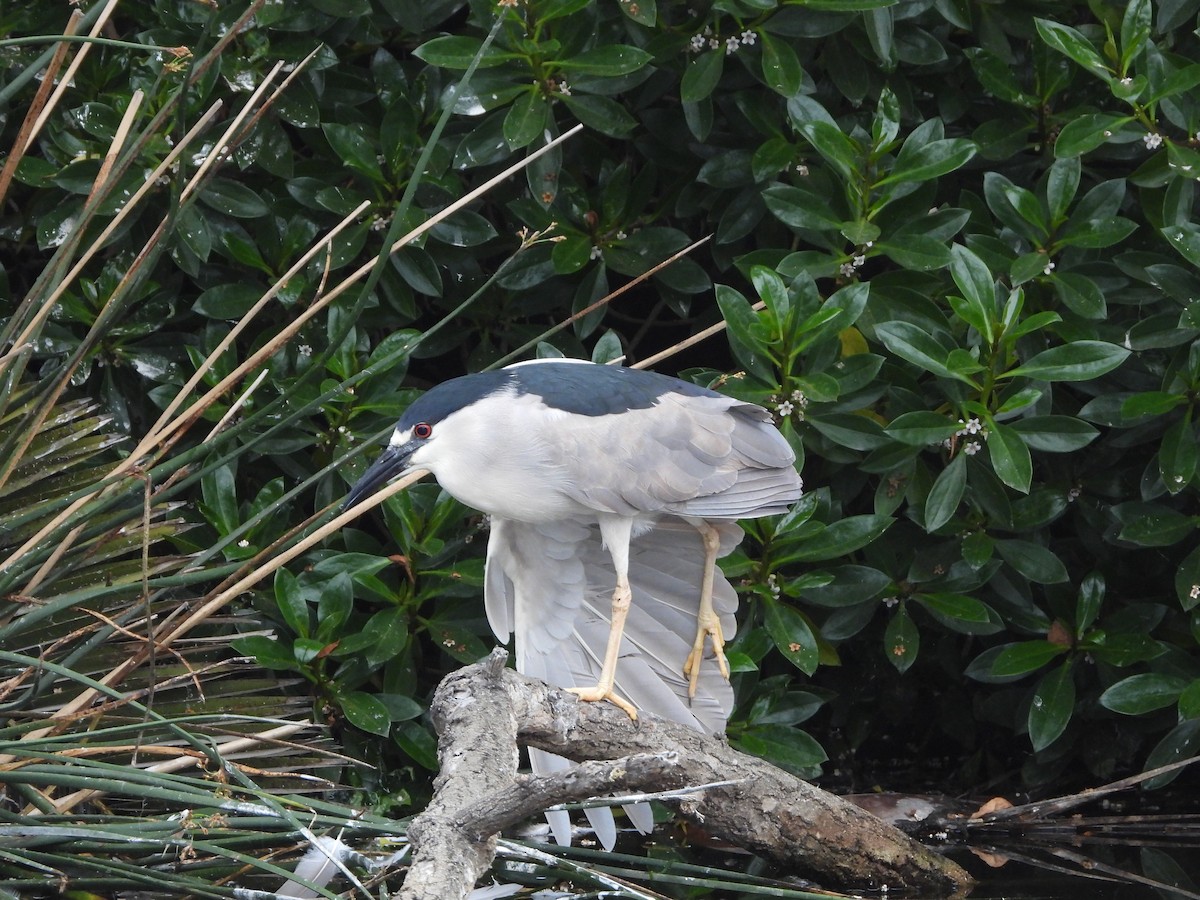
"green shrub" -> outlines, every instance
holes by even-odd
[[[1200,730],[1200,550],[1196,546],[1197,445],[1194,412],[1200,378],[1200,236],[1195,199],[1200,147],[1195,1],[1019,5],[930,0],[721,0],[692,4],[563,0],[422,4],[405,0],[263,3],[203,72],[164,53],[96,46],[15,174],[0,235],[4,317],[12,316],[75,226],[133,86],[147,94],[146,119],[178,92],[181,102],[137,148],[122,184],[134,185],[216,98],[236,110],[277,61],[305,65],[192,198],[183,193],[193,154],[117,232],[56,305],[27,361],[32,379],[79,355],[72,389],[92,397],[137,437],[255,301],[319,237],[362,203],[367,210],[294,274],[204,378],[209,387],[263,346],[266,373],[232,427],[209,447],[198,430],[182,439],[194,471],[171,487],[199,528],[175,539],[180,549],[249,564],[268,558],[291,527],[339,497],[363,466],[362,444],[388,426],[420,386],[495,363],[517,348],[637,361],[721,319],[728,332],[659,365],[770,406],[803,460],[808,498],[779,523],[756,523],[730,570],[747,588],[733,660],[740,702],[730,734],[742,747],[808,773],[831,751],[846,763],[900,734],[913,750],[938,743],[971,781],[1025,760],[1025,778],[1039,784],[1083,761],[1096,777],[1193,753]],[[354,727],[391,738],[410,761],[432,766],[432,736],[417,714],[437,678],[491,642],[478,602],[482,543],[470,514],[428,485],[387,503],[382,520],[358,522],[257,592],[253,607],[278,630],[237,644],[270,668],[296,672]],[[129,2],[115,24],[123,39],[204,54],[247,9]],[[579,121],[585,129],[371,269],[383,247]],[[4,146],[11,146],[36,82],[19,82],[43,46],[8,46],[0,82]],[[178,203],[157,257],[93,340],[89,330],[163,212]],[[277,348],[271,342],[346,274],[366,266],[369,287],[342,293]],[[608,292],[705,235],[712,239],[610,305],[587,309]],[[49,9],[30,4],[3,14],[11,35],[58,34]],[[231,409],[229,393],[203,411],[214,421]],[[120,203],[99,204],[93,233]]]

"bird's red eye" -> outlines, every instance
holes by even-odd
[[[415,425],[412,432],[415,437],[422,440],[429,438],[432,434],[433,429],[429,423],[422,422]]]

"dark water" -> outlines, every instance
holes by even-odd
[[[1147,900],[1151,898],[1200,898],[1200,832],[1190,829],[1191,834],[1172,833],[1148,845],[1145,839],[1132,839],[1128,844],[1105,840],[1102,844],[1086,839],[1072,842],[1033,839],[989,845],[981,843],[969,849],[960,847],[948,854],[981,882],[969,895],[974,900],[1036,900],[1040,898],[1087,898],[1091,900]]]

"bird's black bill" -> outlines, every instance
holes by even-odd
[[[382,487],[407,468],[412,449],[407,447],[388,447],[376,460],[362,477],[354,484],[342,506],[342,512],[353,506]]]

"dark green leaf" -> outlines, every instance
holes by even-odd
[[[838,231],[841,224],[823,197],[801,188],[777,183],[771,185],[764,190],[762,196],[769,210],[781,221],[790,227],[824,231]]]
[[[1073,714],[1075,702],[1075,688],[1071,665],[1069,661],[1045,674],[1036,687],[1028,715],[1028,728],[1031,742],[1035,751],[1041,751],[1054,742],[1064,731]]]
[[[942,414],[924,410],[919,410],[900,415],[889,424],[884,430],[887,435],[902,443],[913,446],[922,446],[935,445],[954,436],[963,426]]]
[[[875,248],[906,269],[917,271],[927,271],[943,268],[951,262],[950,251],[943,241],[923,234],[910,233],[877,242]]]
[[[637,127],[637,120],[620,104],[606,97],[576,93],[569,95],[558,95],[560,99],[582,123],[610,137],[622,138]]]
[[[759,336],[759,317],[745,298],[734,289],[724,285],[717,285],[716,298],[727,327],[727,336],[734,354],[744,368],[765,383],[774,383],[773,367],[767,346]]]
[[[778,601],[768,601],[765,605],[765,625],[778,650],[791,662],[807,675],[811,675],[816,671],[819,662],[817,641],[810,625],[806,618],[790,606]]]
[[[786,562],[811,562],[832,559],[851,553],[869,544],[880,536],[895,521],[888,516],[874,515],[860,515],[839,520],[829,525],[823,530],[805,541],[800,548],[788,554]]]
[[[887,176],[876,182],[876,187],[901,182],[911,182],[931,180],[961,167],[975,155],[978,147],[971,141],[959,138],[932,141],[908,153],[907,142],[899,154],[895,164]]]
[[[1004,373],[1004,378],[1021,376],[1050,381],[1080,381],[1092,379],[1111,371],[1121,365],[1130,356],[1130,351],[1117,345],[1095,340],[1081,340],[1051,348],[1037,354],[1021,366]]]
[[[214,177],[204,188],[199,196],[200,201],[213,209],[235,218],[258,218],[268,214],[271,210],[258,194],[244,185],[226,178]]]
[[[1037,670],[1050,661],[1066,652],[1067,648],[1061,645],[1042,640],[1015,643],[1006,645],[997,651],[991,662],[991,674],[998,677],[1019,676]]]
[[[1046,19],[1035,18],[1035,24],[1039,35],[1047,45],[1069,57],[1094,74],[1111,82],[1113,73],[1099,52],[1084,35],[1075,29]]]
[[[474,37],[447,35],[431,40],[414,50],[413,55],[432,66],[442,68],[466,70],[483,48],[483,40]],[[500,50],[493,45],[480,59],[479,68],[486,68],[501,65],[505,62],[519,58],[517,54]]]
[[[619,0],[619,5],[621,9],[629,18],[646,27],[654,27],[657,17],[657,11],[656,0]]]
[[[1087,319],[1104,320],[1108,315],[1108,310],[1104,295],[1100,287],[1094,280],[1075,273],[1065,272],[1063,273],[1052,273],[1050,277],[1060,301],[1073,312]]]
[[[1196,530],[1196,519],[1168,507],[1149,504],[1136,504],[1145,509],[1125,524],[1118,536],[1122,540],[1148,547],[1171,546],[1190,536]]]
[[[914,595],[914,599],[924,607],[944,618],[959,620],[963,622],[980,624],[989,622],[991,617],[986,606],[975,598],[959,594],[943,593],[923,593]]]
[[[605,45],[556,61],[556,64],[563,70],[574,73],[612,77],[625,75],[638,71],[647,65],[654,56],[639,48],[627,45]]]
[[[1099,699],[1100,704],[1106,708],[1125,715],[1140,715],[1176,704],[1180,694],[1189,684],[1188,680],[1179,676],[1156,673],[1143,673],[1128,677],[1114,684],[1102,693]]]
[[[891,582],[891,578],[883,572],[866,566],[848,565],[834,568],[828,571],[832,578],[823,584],[801,588],[800,594],[806,602],[825,607],[838,607],[851,606],[871,600],[884,590]]]
[[[921,368],[940,376],[963,381],[974,386],[973,378],[952,371],[947,364],[948,351],[933,337],[925,330],[907,321],[891,321],[876,325],[875,332],[878,338],[896,355]]]
[[[703,52],[689,60],[680,84],[681,100],[686,103],[696,103],[709,97],[715,89],[723,71],[725,54],[722,48]]]
[[[1179,566],[1174,577],[1176,593],[1182,608],[1186,610],[1193,610],[1200,602],[1200,546],[1188,554]]]
[[[927,532],[934,532],[951,520],[958,508],[965,490],[967,477],[966,466],[966,454],[958,453],[938,477],[928,495],[924,510],[924,527]]]
[[[1145,763],[1145,770],[1150,770],[1193,757],[1200,746],[1200,719],[1189,719],[1178,724],[1155,746],[1147,756]],[[1181,771],[1177,769],[1152,778],[1142,784],[1147,791],[1165,786],[1178,777]]]
[[[996,322],[996,308],[994,280],[988,268],[978,256],[962,245],[955,244],[951,248],[951,274],[966,303],[959,314],[982,335],[989,345],[994,341]]]
[[[1019,433],[1010,427],[991,422],[989,426],[989,434],[987,440],[991,462],[996,475],[1008,486],[1022,492],[1028,492],[1032,478],[1032,461],[1028,447]]]
[[[919,652],[920,638],[916,625],[901,605],[892,616],[885,630],[884,641],[884,648],[888,661],[902,674],[915,662]]]
[[[513,102],[505,116],[503,127],[504,137],[510,148],[516,149],[526,146],[541,135],[546,127],[549,108],[547,103],[537,91],[530,91],[521,95]]]
[[[855,141],[846,135],[835,125],[819,120],[802,123],[798,129],[820,154],[837,172],[842,179],[852,183],[857,177],[857,171],[860,164],[861,149]]]
[[[796,53],[789,44],[777,40],[765,31],[760,34],[763,46],[762,59],[762,68],[764,80],[768,86],[778,93],[786,97],[792,97],[800,91],[803,81],[804,73]]]
[[[874,420],[864,416],[845,413],[810,415],[806,420],[812,427],[839,446],[862,451],[870,451],[887,445],[889,442],[879,426]]]
[[[1046,415],[1018,419],[1011,424],[1011,429],[1019,434],[1027,446],[1031,449],[1043,452],[1060,453],[1072,452],[1088,445],[1099,436],[1099,432],[1088,423],[1070,416]]]
[[[995,550],[1011,567],[1031,581],[1041,584],[1050,584],[1066,582],[1069,578],[1066,568],[1060,559],[1050,550],[1038,544],[1019,539],[1005,539],[995,541]]]
[[[828,757],[818,743],[805,732],[799,729],[780,725],[750,726],[740,731],[732,743],[742,751],[767,760],[793,772],[811,777]]]
[[[341,161],[377,182],[385,181],[377,158],[379,152],[377,142],[367,135],[364,125],[355,124],[323,123],[322,129],[334,152]]]
[[[205,290],[196,301],[193,307],[194,311],[203,316],[214,319],[236,320],[242,317],[263,295],[264,291],[250,284],[242,283],[221,284]]]
[[[297,636],[310,637],[310,608],[305,594],[294,575],[285,569],[280,569],[276,571],[273,585],[276,605],[285,623]]]
[[[340,706],[347,720],[356,727],[370,734],[385,736],[389,733],[391,720],[386,706],[373,695],[360,691],[354,691],[339,697]]]
[[[1194,266],[1200,267],[1200,225],[1193,222],[1189,222],[1181,224],[1168,226],[1162,229],[1163,234],[1173,248],[1183,256]]]
[[[1081,166],[1077,157],[1056,159],[1047,174],[1046,195],[1052,224],[1056,224],[1064,220],[1071,202],[1074,198],[1080,182]]]
[[[1120,32],[1121,48],[1121,74],[1125,74],[1130,63],[1144,50],[1149,39],[1152,23],[1152,9],[1151,0],[1131,0],[1126,8],[1122,21]]]

